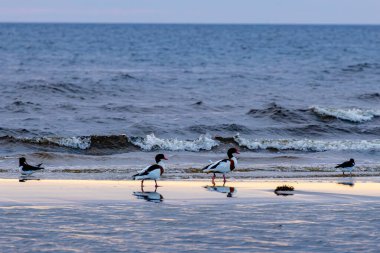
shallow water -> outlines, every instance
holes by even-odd
[[[93,252],[123,252],[127,251],[140,252],[152,251],[157,252],[208,252],[212,251],[227,252],[319,252],[323,251],[336,252],[376,252],[379,245],[379,202],[369,203],[349,203],[329,205],[322,203],[296,203],[286,206],[286,212],[283,204],[246,204],[212,205],[202,204],[181,206],[149,204],[145,205],[130,204],[126,205],[80,205],[55,208],[18,208],[8,209],[0,208],[0,220],[2,231],[0,237],[2,251],[31,252],[51,251],[70,252],[88,251]]]
[[[2,184],[9,186],[1,193],[0,224],[2,231],[0,235],[0,248],[5,251],[30,252],[57,250],[61,252],[72,252],[81,251],[102,252],[106,251],[119,252],[125,251],[142,252],[150,251],[161,252],[208,252],[212,251],[229,252],[359,252],[374,252],[378,249],[380,232],[378,228],[379,221],[379,183],[368,180],[355,181],[353,186],[340,184],[343,181],[312,181],[308,180],[290,181],[253,181],[234,184],[236,193],[231,198],[227,198],[226,194],[204,189],[205,182],[164,182],[158,190],[164,197],[162,202],[150,202],[132,196],[133,192],[139,191],[138,183],[110,181],[31,181],[19,184],[9,180],[1,180]],[[276,196],[273,192],[274,187],[285,183],[296,188],[293,196]],[[150,184],[144,190],[153,190]],[[72,195],[71,191],[76,191],[77,195]]]

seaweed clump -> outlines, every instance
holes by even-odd
[[[284,185],[282,186],[277,186],[275,190],[274,189],[274,193],[277,195],[281,195],[284,196],[293,195],[294,187],[292,186]]]
[[[294,187],[292,186],[285,185],[281,186],[276,186],[278,187],[274,190],[277,191],[294,191]]]

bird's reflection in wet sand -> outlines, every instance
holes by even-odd
[[[227,186],[224,185],[224,184],[220,186],[215,185],[209,186],[204,186],[205,189],[209,191],[222,193],[227,195],[227,197],[233,197],[235,193],[236,195],[237,189],[235,187]]]
[[[354,187],[355,183],[355,180],[351,177],[347,177],[349,178],[344,178],[341,180],[337,181],[337,184],[343,185],[345,186]]]
[[[40,181],[40,178],[35,177],[30,175],[21,175],[19,178],[19,182],[25,182],[34,180],[35,181]]]
[[[156,186],[154,191],[144,191],[144,187],[141,187],[141,191],[137,192],[133,192],[133,195],[137,197],[139,199],[143,199],[147,201],[152,202],[158,203],[163,201],[164,198],[163,197],[160,193],[157,192],[157,188]]]

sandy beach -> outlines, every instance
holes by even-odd
[[[224,252],[316,252],[324,251],[335,252],[375,252],[380,244],[380,231],[377,226],[380,216],[380,179],[376,177],[355,179],[347,177],[335,179],[317,179],[256,180],[237,182],[228,182],[224,188],[220,184],[213,188],[208,181],[159,181],[160,187],[155,190],[152,182],[147,182],[143,193],[137,181],[73,180],[35,180],[20,182],[16,179],[0,179],[2,189],[0,195],[0,247],[2,252],[46,252],[50,251],[69,252],[190,252],[194,251],[205,252],[215,251]],[[285,184],[293,186],[296,190],[289,196],[276,195],[273,190],[278,186]]]

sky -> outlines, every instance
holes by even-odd
[[[280,24],[380,24],[380,0],[0,0],[0,22],[53,22],[86,23],[207,23]]]

